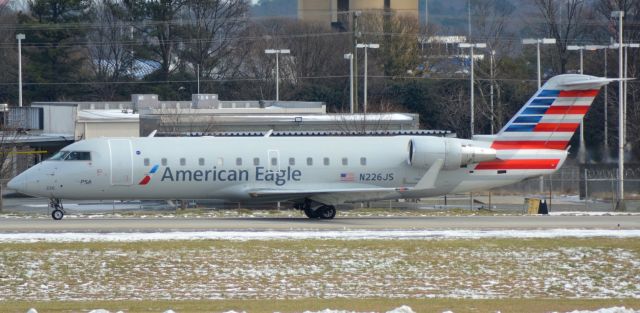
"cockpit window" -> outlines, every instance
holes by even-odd
[[[67,151],[59,151],[48,160],[61,160],[65,159],[65,157],[71,152]]]
[[[66,161],[90,161],[91,157],[90,152],[84,151],[72,151],[63,159]]]

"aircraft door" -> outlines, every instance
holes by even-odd
[[[109,139],[110,161],[111,185],[133,185],[133,157],[131,143],[130,139]]]
[[[280,170],[280,160],[279,151],[277,150],[268,150],[268,157],[267,162],[268,166],[267,168],[272,171],[277,172]]]

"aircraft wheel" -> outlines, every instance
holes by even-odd
[[[317,214],[318,213],[309,207],[308,207],[304,209],[305,216],[306,215],[308,218],[313,219],[318,218]]]
[[[63,211],[59,209],[56,209],[52,211],[51,215],[54,220],[60,220],[64,217],[64,213]]]
[[[325,205],[319,209],[319,217],[323,219],[333,219],[335,216],[336,215],[336,211],[335,206],[329,205]]]

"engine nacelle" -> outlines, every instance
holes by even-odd
[[[410,165],[418,167],[429,168],[437,159],[444,159],[443,169],[448,170],[454,170],[472,164],[487,161],[491,161],[497,159],[495,149],[482,147],[473,146],[469,144],[464,144],[459,140],[451,138],[425,138],[415,139],[409,140],[409,156],[408,161]]]

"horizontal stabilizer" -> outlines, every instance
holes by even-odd
[[[600,87],[612,82],[619,81],[627,81],[636,79],[634,78],[613,78],[597,77],[593,77],[590,79],[586,79],[571,81],[563,82],[558,85],[560,87],[572,87],[581,89],[582,88],[595,88]]]

